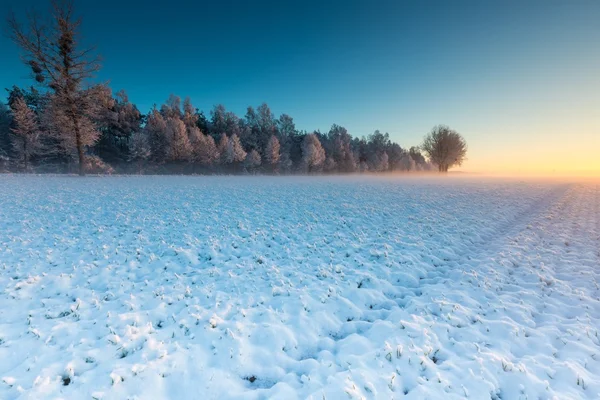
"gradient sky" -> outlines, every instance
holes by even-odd
[[[195,105],[207,112],[219,102],[243,117],[246,106],[267,102],[277,115],[284,112],[293,116],[299,129],[327,131],[333,122],[345,126],[353,136],[363,136],[379,128],[404,147],[416,145],[435,124],[445,123],[463,134],[469,143],[468,160],[461,169],[468,171],[513,173],[600,174],[600,0],[452,1],[269,1],[155,2],[122,0],[78,1],[75,5],[83,20],[82,31],[85,41],[96,45],[105,62],[99,78],[108,80],[113,90],[124,88],[143,113],[166,100],[170,93],[190,97]],[[0,87],[31,85],[27,69],[20,63],[16,46],[3,36],[0,41]],[[0,1],[2,11],[12,9],[20,16],[32,7],[48,11],[48,0]]]

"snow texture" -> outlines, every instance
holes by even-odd
[[[358,399],[362,398],[453,399],[599,399],[600,393],[600,188],[596,183],[557,183],[475,179],[367,178],[133,177],[52,177],[0,175],[0,399],[45,399]]]

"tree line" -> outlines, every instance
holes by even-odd
[[[90,49],[81,49],[78,34],[81,20],[74,18],[72,2],[54,2],[50,21],[44,22],[35,14],[30,14],[24,26],[13,15],[8,19],[12,40],[21,48],[23,59],[37,85],[29,88],[13,87],[9,89],[6,103],[0,103],[0,170],[51,172],[106,173],[332,173],[447,170],[452,166],[461,164],[466,154],[466,143],[460,134],[445,126],[437,126],[427,135],[421,147],[404,148],[391,141],[388,134],[377,131],[365,137],[352,137],[344,127],[334,124],[328,132],[298,130],[292,117],[286,114],[276,117],[265,102],[256,108],[249,106],[243,118],[217,104],[207,116],[193,105],[190,99],[172,95],[159,107],[155,106],[144,116],[123,90],[114,94],[106,84],[90,84],[90,80],[100,68],[99,60]]]

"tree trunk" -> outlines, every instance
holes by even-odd
[[[78,159],[79,163],[78,168],[78,172],[80,176],[85,176],[85,157],[82,140],[76,113],[75,112],[73,103],[71,105],[71,118],[75,132],[76,144],[78,155]]]
[[[79,169],[79,175],[84,177],[85,173],[85,157],[82,144],[81,141],[81,136],[78,127],[75,128],[76,138],[76,142],[78,154],[79,166],[78,171]]]

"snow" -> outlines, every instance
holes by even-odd
[[[0,175],[0,399],[78,398],[83,399],[357,399],[361,398],[532,399],[600,398],[600,184],[477,179],[277,177],[73,177]]]

